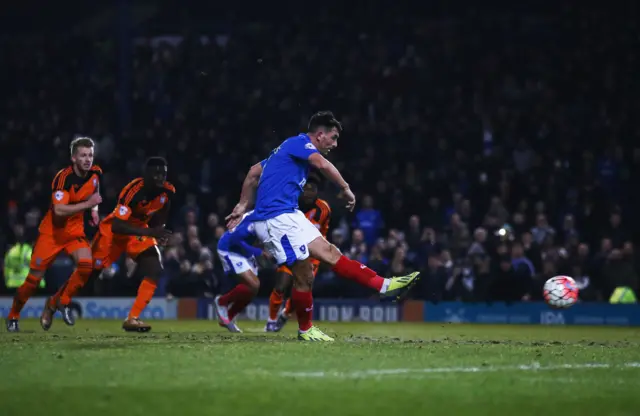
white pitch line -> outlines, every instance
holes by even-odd
[[[550,365],[546,366],[535,363],[526,365],[508,366],[457,367],[425,368],[407,368],[385,369],[376,369],[350,372],[330,371],[300,372],[279,372],[274,374],[283,377],[320,378],[366,378],[393,375],[407,375],[443,373],[480,373],[497,372],[520,371],[528,371],[532,372],[541,371],[566,370],[602,369],[619,368],[640,368],[640,362],[631,362],[621,364],[591,363]]]

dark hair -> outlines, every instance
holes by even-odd
[[[87,137],[76,137],[70,144],[70,152],[72,157],[80,147],[92,148],[95,146],[94,142],[91,138]]]
[[[147,159],[145,167],[148,169],[148,168],[157,167],[165,167],[168,165],[166,159],[162,158],[164,157],[154,156],[156,157],[151,157]]]
[[[335,118],[334,114],[330,111],[319,111],[312,116],[309,121],[308,126],[308,132],[316,132],[320,128],[330,129],[334,127],[341,133],[343,128],[341,123]]]
[[[307,179],[307,183],[311,183],[316,185],[319,189],[322,187],[323,183],[322,177],[317,173],[315,172],[310,172]]]

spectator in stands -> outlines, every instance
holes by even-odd
[[[367,264],[368,249],[367,244],[365,240],[365,236],[363,231],[359,229],[354,229],[352,233],[351,244],[347,254],[350,258],[359,261],[360,263]]]
[[[542,214],[538,214],[536,218],[536,226],[531,229],[531,233],[535,242],[538,244],[542,245],[545,240],[549,241],[547,237],[555,235],[555,229],[549,225],[546,215]]]
[[[359,229],[364,235],[364,241],[370,246],[374,244],[384,227],[384,223],[380,211],[374,208],[373,199],[370,195],[365,195],[363,198],[362,208],[357,212],[353,227]]]

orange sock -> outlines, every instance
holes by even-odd
[[[292,311],[291,297],[286,301],[284,313],[287,315],[291,315]]]
[[[62,295],[66,288],[69,283],[69,282],[76,272],[75,270],[70,277],[58,290],[54,295],[49,298],[48,305],[51,308],[55,308]]]
[[[88,281],[92,273],[92,264],[90,260],[80,260],[76,269],[72,274],[67,282],[56,294],[53,298],[57,299],[59,293],[60,304],[64,305],[69,305],[73,296],[75,296]]]
[[[145,278],[141,283],[138,290],[137,296],[128,316],[128,319],[139,318],[142,312],[151,300],[157,287],[157,283],[153,279],[149,278]]]
[[[8,319],[19,319],[21,310],[24,306],[30,297],[36,292],[39,285],[42,279],[28,273],[28,275],[24,282],[18,289],[14,297],[12,306],[10,311],[8,315]]]
[[[284,297],[282,293],[278,292],[274,289],[271,294],[269,300],[269,319],[273,321],[277,319],[277,316],[283,302],[283,297]]]

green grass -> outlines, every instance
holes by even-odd
[[[437,325],[419,324],[348,324],[322,323],[318,326],[337,337],[336,343],[302,343],[295,340],[294,325],[289,325],[282,334],[261,334],[262,323],[241,322],[246,334],[230,334],[208,321],[154,322],[154,332],[142,335],[122,333],[117,321],[81,321],[71,329],[58,320],[49,333],[43,333],[36,321],[22,321],[22,334],[0,333],[0,407],[2,416],[60,414],[173,416],[194,415],[404,415],[640,415],[640,368],[628,364],[640,362],[640,329],[629,328]],[[588,363],[606,364],[607,368],[574,368]],[[522,369],[519,365],[540,365],[540,370]],[[559,365],[575,366],[557,370]]]

